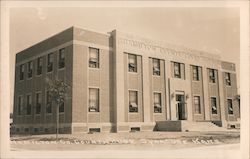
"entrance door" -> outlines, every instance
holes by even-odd
[[[180,120],[186,120],[185,111],[185,104],[184,95],[182,94],[176,94],[176,101],[177,115],[177,119]]]

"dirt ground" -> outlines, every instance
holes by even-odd
[[[208,148],[213,146],[234,145],[233,148],[238,148],[240,141],[240,133],[241,132],[236,131],[225,132],[142,132],[120,133],[105,133],[83,134],[75,134],[71,135],[67,134],[59,134],[58,141],[55,134],[47,135],[36,135],[14,136],[11,137],[11,150],[14,151],[30,150],[33,151],[43,150],[50,151],[58,151],[56,150],[65,151],[75,151],[98,150],[136,150],[140,151],[151,150],[155,150],[159,151],[164,150],[174,150],[202,148]]]

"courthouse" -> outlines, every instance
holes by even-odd
[[[14,104],[12,133],[29,133],[33,134],[56,133],[56,107],[49,94],[46,79],[59,79],[71,86],[64,101],[59,107],[59,132],[64,133],[86,133],[94,131],[101,132],[160,131],[214,131],[231,129],[240,127],[239,97],[237,91],[236,67],[234,63],[222,61],[219,56],[201,51],[151,40],[120,32],[116,30],[106,34],[87,30],[75,27],[71,27],[16,54]]]

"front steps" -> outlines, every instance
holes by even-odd
[[[179,121],[157,121],[156,124],[156,130],[159,131],[184,131],[182,132],[189,131],[226,131],[227,129],[219,126],[215,124],[210,121],[195,122],[191,121],[181,120]]]

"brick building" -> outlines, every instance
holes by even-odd
[[[115,30],[108,34],[99,33],[78,28],[72,27],[16,54],[13,129],[13,133],[54,133],[56,128],[56,108],[50,97],[47,89],[46,78],[63,80],[71,86],[64,104],[60,105],[59,109],[60,131],[64,133],[71,133],[95,131],[108,132],[127,132],[132,130],[149,131],[157,130],[182,131],[209,127],[219,127],[223,128],[234,127],[239,127],[239,104],[237,100],[237,85],[235,64],[223,61],[218,56],[199,51],[154,41],[119,32]]]

